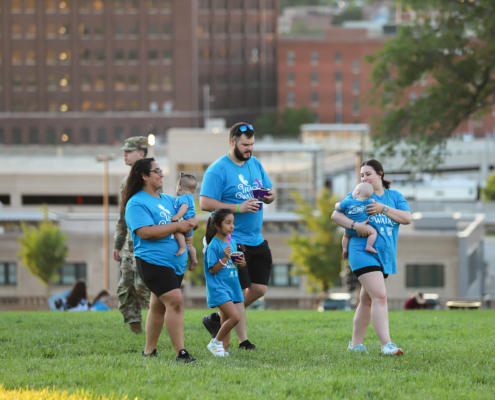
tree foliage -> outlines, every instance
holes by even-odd
[[[187,278],[191,281],[198,285],[202,285],[205,281],[204,276],[204,267],[203,238],[205,237],[206,227],[206,221],[200,221],[198,229],[194,231],[193,240],[193,244],[196,250],[196,254],[198,263],[194,271],[187,271]],[[199,210],[199,204],[196,205],[196,210]]]
[[[372,78],[373,86],[371,102],[379,105],[386,111],[373,122],[374,139],[379,155],[401,155],[409,166],[418,170],[432,169],[444,159],[446,139],[465,121],[480,118],[490,112],[494,103],[495,71],[495,19],[490,16],[495,14],[495,1],[400,0],[403,10],[408,10],[415,19],[404,22],[395,38],[386,42],[384,49],[368,57],[373,64]],[[410,90],[422,92],[415,101],[404,101]],[[416,85],[423,79],[428,79],[428,85],[424,88]],[[397,147],[398,139],[402,139],[406,145]]]
[[[343,9],[343,11],[339,14],[334,16],[333,21],[332,21],[334,25],[341,25],[347,21],[354,21],[363,20],[364,17],[363,8],[359,6],[351,4]]]
[[[269,134],[276,137],[291,138],[297,138],[300,133],[300,126],[307,123],[313,123],[315,118],[314,113],[308,108],[304,106],[298,108],[291,108],[287,107],[282,113],[270,112],[265,112],[262,116],[255,120],[255,129],[257,134],[261,136]]]
[[[296,273],[308,276],[311,283],[326,291],[331,287],[338,278],[341,270],[342,250],[341,240],[343,235],[338,232],[339,227],[330,219],[334,209],[334,205],[338,200],[325,188],[316,200],[316,211],[313,205],[305,202],[296,192],[293,196],[298,205],[295,211],[300,217],[300,221],[304,224],[309,234],[301,234],[296,231],[288,242],[292,249],[291,261],[296,265]]]
[[[44,219],[39,226],[30,228],[24,223],[22,224],[23,236],[19,238],[21,249],[18,254],[22,262],[26,267],[30,273],[40,279],[42,283],[48,286],[56,275],[56,270],[62,267],[68,254],[68,248],[66,244],[66,236],[60,232],[59,226],[48,220],[48,211],[45,206],[43,209]]]
[[[493,174],[488,177],[486,184],[486,187],[482,189],[483,199],[486,201],[495,201],[495,174]]]

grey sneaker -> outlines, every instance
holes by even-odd
[[[402,350],[403,349],[398,348],[394,343],[390,342],[389,342],[382,348],[381,353],[384,355],[402,355],[404,354]]]
[[[363,344],[359,344],[353,347],[352,346],[352,341],[349,341],[349,345],[348,346],[347,351],[361,352],[368,353],[367,349]]]

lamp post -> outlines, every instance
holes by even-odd
[[[109,282],[109,251],[108,247],[109,241],[108,234],[109,236],[109,207],[108,194],[109,190],[108,186],[109,168],[109,161],[115,159],[115,154],[101,154],[96,157],[96,162],[103,162],[104,169],[103,174],[103,200],[104,222],[103,247],[104,249],[103,272],[103,287],[108,290]]]

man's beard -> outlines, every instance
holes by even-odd
[[[241,161],[248,161],[250,158],[252,154],[250,153],[249,153],[246,155],[245,155],[238,149],[237,144],[234,148],[234,154],[237,159]]]

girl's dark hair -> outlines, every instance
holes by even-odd
[[[70,293],[67,298],[67,303],[68,308],[72,308],[77,306],[82,299],[88,299],[86,282],[83,280],[80,280],[76,281]]]
[[[377,160],[375,159],[371,159],[364,161],[361,165],[361,167],[365,166],[369,166],[373,168],[377,174],[381,176],[382,183],[385,189],[389,189],[392,183],[392,181],[386,180],[384,178],[385,175],[382,164]]]
[[[97,301],[98,301],[102,298],[110,295],[108,291],[103,289],[97,294],[93,300],[92,304],[93,304]]]
[[[143,172],[147,176],[149,176],[153,161],[155,161],[154,158],[145,158],[136,161],[132,167],[127,179],[125,186],[122,193],[121,209],[121,213],[125,215],[125,211],[127,203],[130,199],[133,196],[141,190],[144,185],[144,180],[142,177]]]
[[[225,209],[218,209],[214,212],[212,214],[209,218],[207,223],[206,232],[206,240],[207,244],[210,244],[217,232],[216,226],[220,226],[221,224],[228,215],[233,215],[233,211],[223,208]]]

